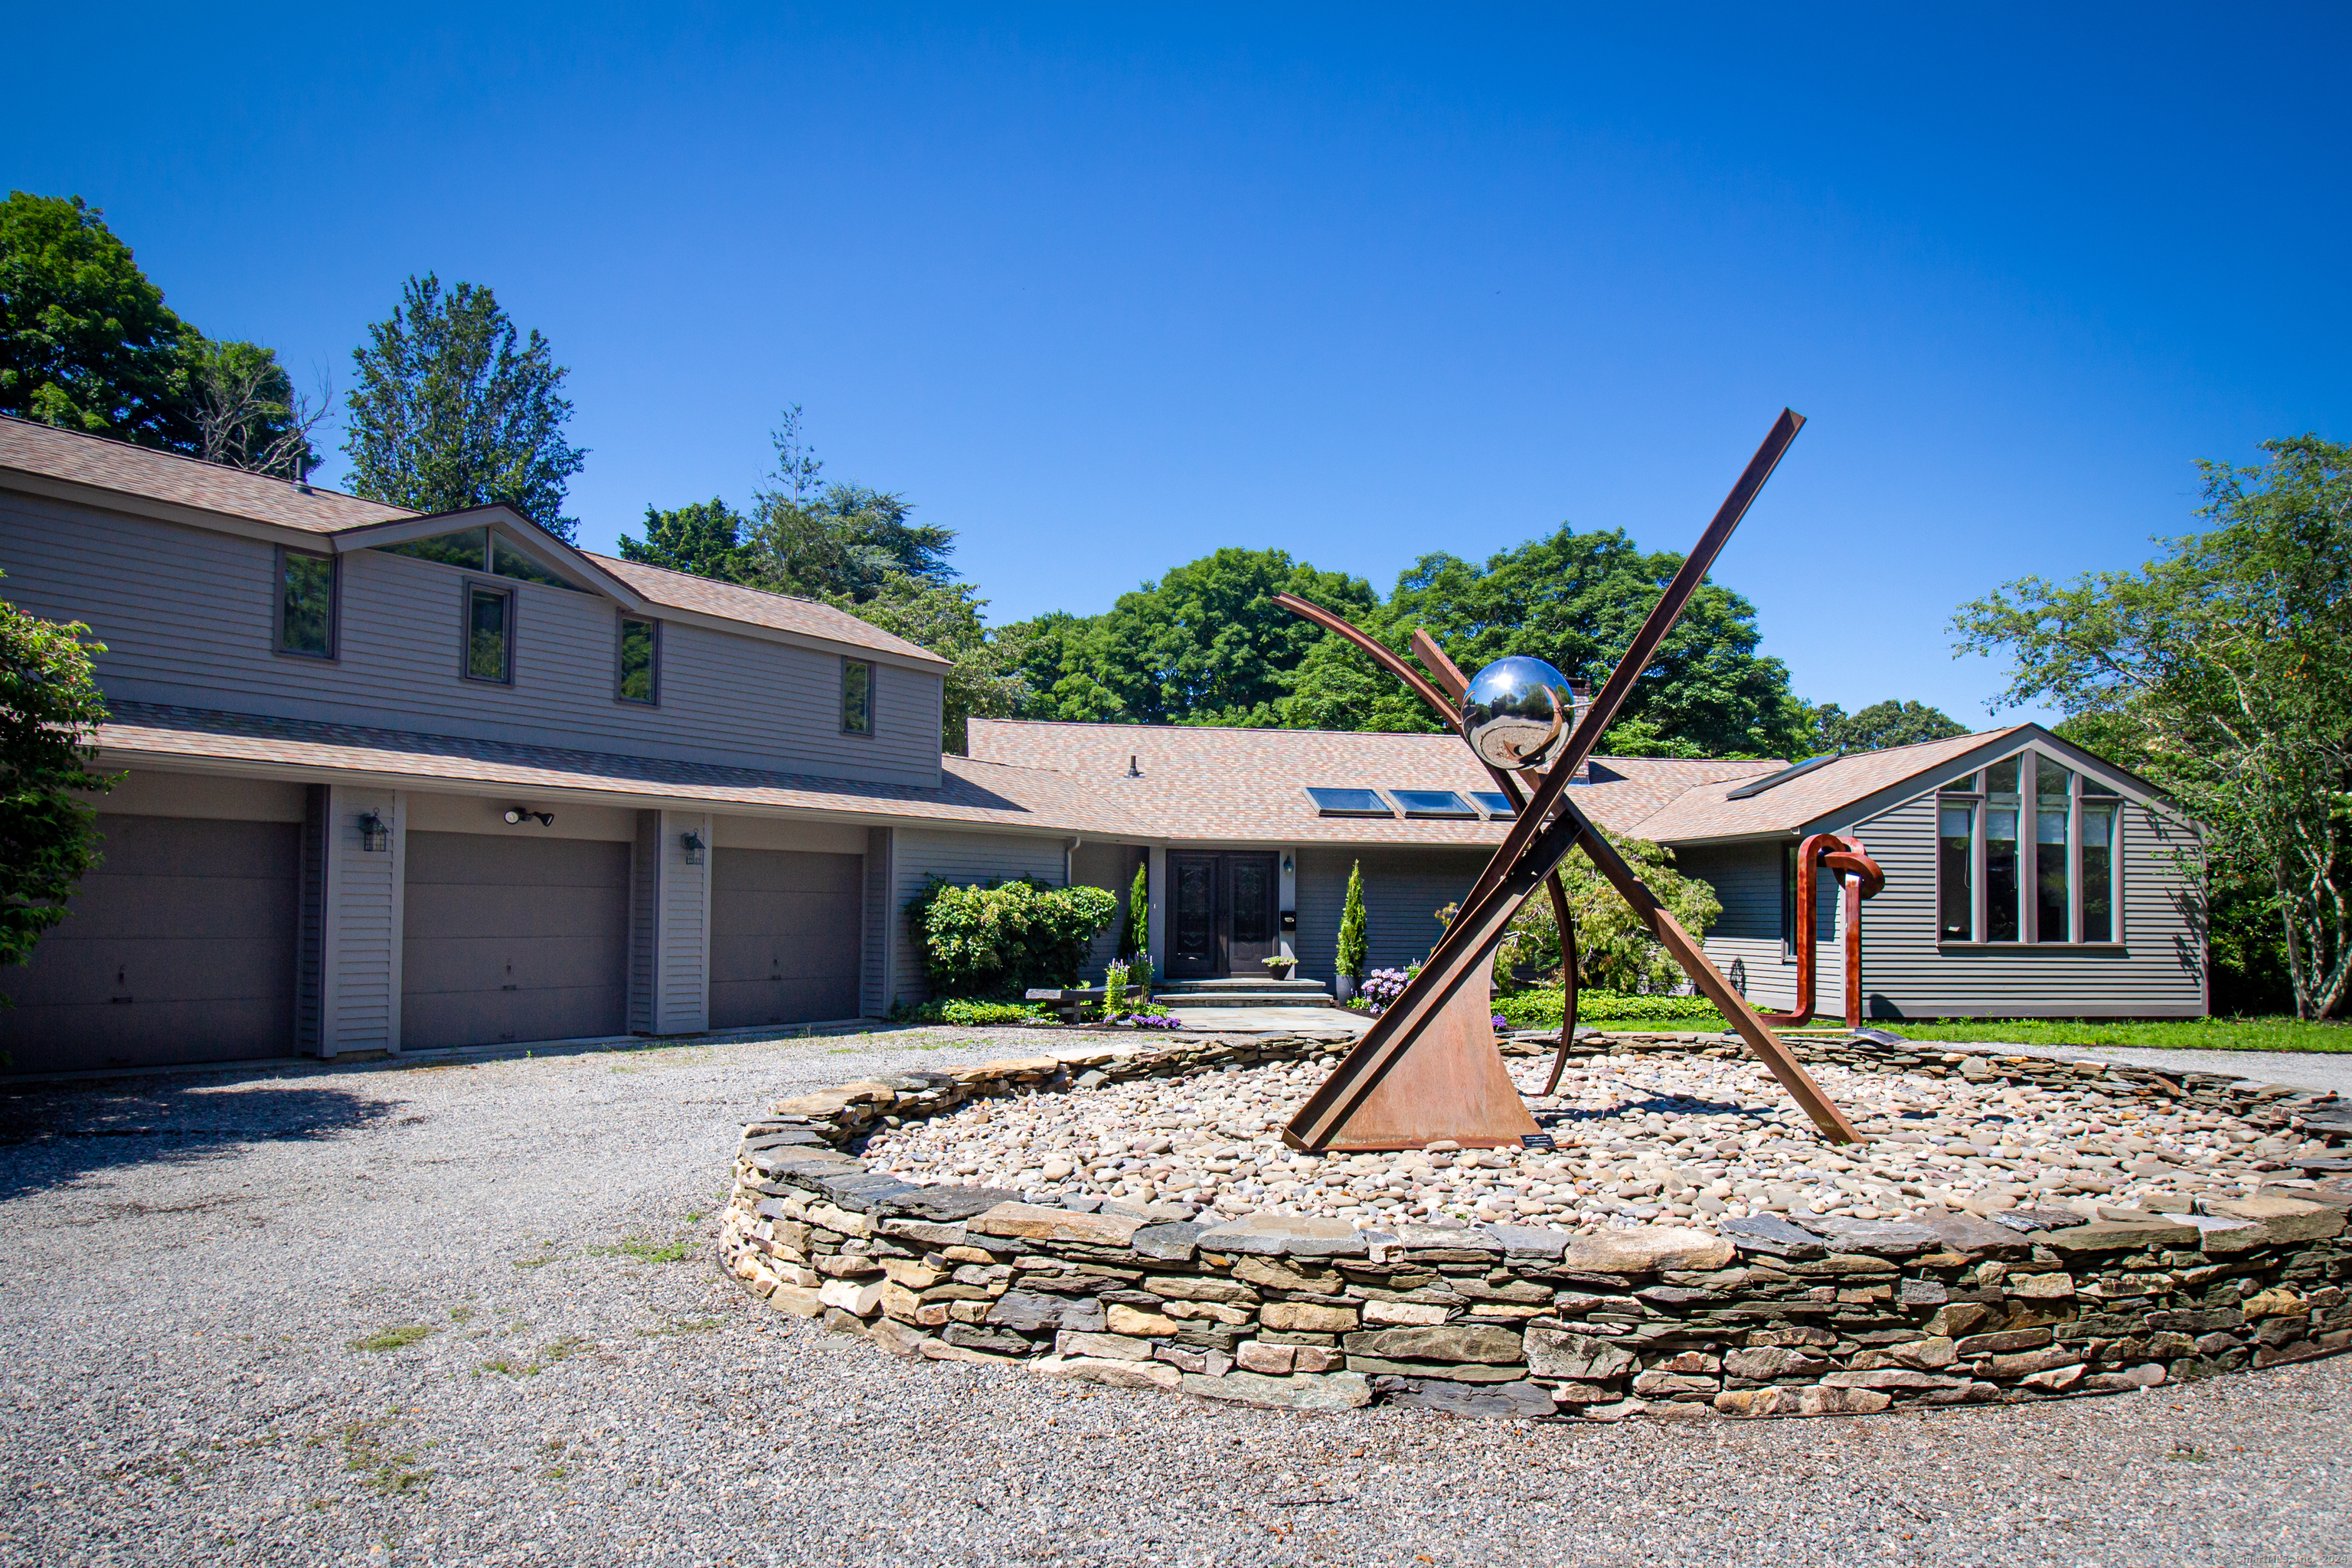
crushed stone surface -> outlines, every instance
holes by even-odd
[[[1019,1054],[1015,1039],[967,1031],[898,1031],[849,1038],[756,1042],[249,1078],[164,1078],[0,1092],[0,1213],[10,1243],[0,1298],[0,1563],[1464,1564],[2332,1564],[2344,1561],[2352,1360],[2338,1358],[2116,1398],[1808,1421],[1591,1425],[1473,1421],[1402,1408],[1329,1415],[1258,1411],[1055,1383],[1008,1367],[904,1362],[756,1305],[712,1265],[716,1210],[740,1126],[770,1100],[867,1075]]]

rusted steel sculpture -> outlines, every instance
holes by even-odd
[[[1581,710],[1571,733],[1548,736],[1533,789],[1524,791],[1518,774],[1482,752],[1481,761],[1517,810],[1512,825],[1423,968],[1284,1130],[1286,1143],[1303,1150],[1392,1150],[1449,1140],[1465,1147],[1493,1147],[1517,1142],[1537,1130],[1496,1048],[1491,1020],[1490,965],[1510,920],[1540,882],[1549,886],[1567,941],[1569,910],[1554,873],[1570,848],[1580,847],[1832,1142],[1857,1142],[1859,1134],[1608,842],[1564,794],[1802,424],[1802,417],[1786,409],[1599,691]],[[1471,684],[1425,635],[1415,635],[1413,647],[1445,689],[1347,621],[1303,599],[1283,594],[1276,602],[1350,641],[1413,690],[1454,731],[1468,739],[1458,706]],[[1556,720],[1563,708],[1557,691],[1550,694]]]
[[[1844,1024],[1853,1030],[1863,1025],[1861,901],[1875,897],[1885,888],[1885,873],[1858,839],[1822,832],[1804,838],[1797,852],[1793,919],[1797,972],[1797,1003],[1794,1012],[1763,1015],[1776,1027],[1796,1027],[1810,1023],[1815,1012],[1817,921],[1816,868],[1824,866],[1841,879],[1844,906]]]

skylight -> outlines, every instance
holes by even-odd
[[[1469,797],[1492,818],[1507,819],[1516,816],[1516,810],[1509,796],[1500,792],[1473,792]]]
[[[1306,791],[1321,816],[1343,816],[1390,817],[1395,816],[1393,810],[1376,790],[1358,788],[1326,788],[1309,787]]]
[[[1391,789],[1388,793],[1409,818],[1475,818],[1478,815],[1459,794],[1449,790],[1417,790]]]
[[[1727,792],[1726,800],[1739,800],[1754,796],[1838,760],[1844,753],[1841,751],[1818,755]]]

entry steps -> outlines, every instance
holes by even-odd
[[[1154,988],[1151,1000],[1156,1005],[1190,1009],[1223,1007],[1320,1006],[1337,1005],[1324,982],[1303,979],[1234,978],[1204,980],[1164,980]]]

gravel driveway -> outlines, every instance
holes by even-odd
[[[14,1091],[0,1102],[0,1212],[8,1243],[1,1294],[0,1562],[35,1563],[2331,1563],[2346,1561],[2351,1358],[2117,1398],[1832,1420],[1612,1426],[1471,1422],[1409,1409],[1313,1416],[1207,1406],[1171,1395],[1053,1384],[1014,1369],[901,1362],[751,1303],[711,1266],[714,1212],[739,1124],[770,1099],[876,1071],[1014,1053],[968,1033],[908,1032],[242,1078],[178,1078]]]

